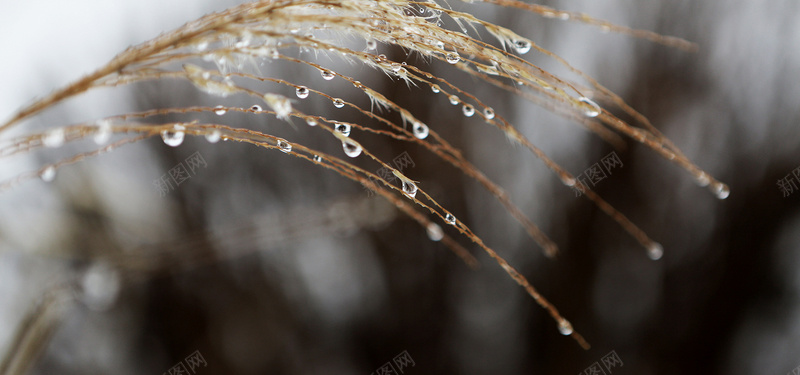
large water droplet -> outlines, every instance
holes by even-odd
[[[455,225],[456,223],[456,217],[450,213],[447,213],[445,216],[445,222],[450,225]]]
[[[346,155],[352,158],[354,158],[358,156],[362,153],[362,149],[360,145],[359,145],[353,141],[349,140],[346,140],[342,142],[343,149]]]
[[[45,182],[50,182],[54,180],[56,174],[56,170],[54,166],[51,165],[46,167],[39,172],[39,177]]]
[[[343,108],[345,104],[343,100],[339,98],[334,98],[333,101],[333,105],[337,108]]]
[[[310,126],[316,126],[318,123],[316,119],[310,117],[306,119],[307,124]]]
[[[333,79],[335,76],[336,75],[332,72],[328,70],[322,70],[321,73],[322,78],[329,81]]]
[[[399,63],[394,62],[389,66],[391,66],[391,70],[396,73],[399,72],[402,67]]]
[[[448,98],[449,102],[453,105],[458,105],[460,100],[459,100],[458,96],[454,95],[450,95]]]
[[[54,148],[63,145],[65,138],[65,132],[63,128],[56,128],[47,132],[42,139],[42,141],[45,147]]]
[[[459,62],[460,60],[460,56],[455,52],[448,52],[445,57],[447,62],[451,64],[455,64]]]
[[[433,241],[439,241],[443,238],[444,234],[442,229],[438,224],[434,223],[429,223],[426,229],[429,239]]]
[[[565,319],[562,318],[558,323],[558,328],[559,332],[563,335],[569,335],[573,333],[573,328],[570,322]]]
[[[296,96],[301,99],[304,99],[308,97],[310,92],[307,87],[303,86],[301,86],[296,88]]]
[[[405,195],[410,198],[414,198],[418,190],[417,186],[411,181],[402,180],[402,190]]]
[[[94,133],[93,137],[94,142],[98,145],[102,145],[108,142],[112,134],[111,124],[106,120],[102,120],[97,123],[95,134]]]
[[[223,106],[219,105],[217,107],[216,105],[214,112],[218,115],[224,115],[227,111]]]
[[[428,126],[420,122],[415,122],[413,126],[413,133],[416,138],[421,139],[425,139],[429,134],[429,130]]]
[[[261,112],[264,110],[258,105],[252,105],[254,106],[250,107],[250,110],[254,112]]]
[[[219,130],[215,129],[210,132],[205,134],[205,136],[206,140],[210,143],[216,143],[220,140],[221,136],[221,134]]]
[[[337,123],[335,126],[335,130],[345,136],[349,136],[351,133],[351,125],[343,123]]]
[[[440,93],[441,89],[440,88],[437,84],[435,84],[431,86],[431,88],[432,92],[436,94],[436,93]]]
[[[715,183],[714,188],[713,190],[716,195],[718,199],[725,199],[730,195],[730,191],[728,186],[726,184],[717,182],[719,183]]]
[[[465,104],[462,108],[462,110],[463,114],[467,117],[470,117],[474,115],[475,111],[474,107],[473,106],[469,104]]]
[[[318,163],[321,163],[323,159],[322,158],[320,155],[313,155],[313,160]]]
[[[663,255],[663,249],[662,245],[656,242],[652,242],[648,245],[647,249],[647,253],[649,258],[653,260],[659,260]]]
[[[585,105],[583,105],[584,114],[589,117],[596,117],[600,114],[602,110],[601,110],[600,106],[590,99],[585,97],[582,97],[578,100]]]
[[[513,42],[513,46],[516,52],[521,55],[525,54],[529,52],[531,48],[531,44],[529,41],[525,40],[519,40]]]
[[[483,110],[483,113],[486,118],[487,119],[491,120],[492,119],[495,117],[495,113],[493,109],[488,107]]]
[[[277,145],[279,148],[281,152],[288,153],[292,150],[292,145],[288,142],[287,141],[282,139],[278,139],[277,141]]]
[[[180,125],[175,125],[169,130],[162,130],[161,135],[164,143],[172,147],[176,147],[182,144],[185,137],[185,127]]]
[[[374,39],[370,39],[366,41],[366,48],[369,50],[375,50],[377,47],[377,43]]]

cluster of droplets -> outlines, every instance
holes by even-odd
[[[166,129],[161,132],[161,136],[165,144],[172,147],[176,147],[182,144],[184,140],[185,136],[185,132],[186,128],[182,125],[174,124],[171,129]]]

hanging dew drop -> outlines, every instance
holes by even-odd
[[[217,106],[216,106],[214,110],[215,114],[219,115],[220,116],[225,115],[227,111],[223,106],[219,105]]]
[[[460,60],[460,56],[455,52],[448,52],[445,57],[447,62],[451,64],[455,64],[459,62]]]
[[[214,129],[214,130],[209,133],[205,134],[205,137],[208,142],[214,144],[212,143],[217,143],[221,138],[221,134],[219,130]]]
[[[63,128],[58,128],[50,130],[46,133],[42,139],[42,143],[43,143],[45,147],[52,148],[60,147],[64,143],[65,139],[65,133]]]
[[[416,138],[421,139],[425,139],[429,134],[429,130],[428,126],[420,122],[416,122],[413,126],[413,133]]]
[[[342,99],[338,98],[334,98],[333,101],[333,103],[334,107],[339,108],[343,108],[345,105],[344,101]]]
[[[495,117],[495,113],[492,108],[491,108],[488,107],[483,110],[483,113],[486,118],[487,119],[491,120],[492,119]]]
[[[51,165],[46,167],[39,172],[39,176],[43,182],[50,182],[54,180],[56,174],[56,170],[55,167]]]
[[[288,153],[292,150],[292,147],[290,143],[285,140],[281,139],[280,138],[277,142],[277,146],[278,146],[281,152]]]
[[[730,194],[730,190],[729,190],[728,186],[722,183],[716,183],[713,190],[716,195],[718,199],[722,200],[727,198]]]
[[[398,63],[391,63],[391,70],[396,73],[400,71],[401,67],[402,66]]]
[[[429,223],[426,229],[427,233],[427,234],[430,240],[435,241],[439,241],[443,239],[444,234],[441,227],[438,224],[434,223]]]
[[[309,126],[316,126],[318,123],[316,119],[312,118],[307,118],[306,121]]]
[[[414,198],[415,197],[418,190],[417,186],[411,181],[402,180],[402,190],[405,195],[410,198]]]
[[[263,109],[258,105],[252,105],[254,106],[250,107],[250,110],[254,112],[262,112]]]
[[[447,213],[445,216],[445,222],[450,225],[455,225],[456,223],[456,217],[450,213]]]
[[[313,160],[318,163],[321,163],[323,159],[322,158],[321,156],[317,155],[313,155]]]
[[[531,48],[531,44],[529,41],[523,40],[513,41],[513,46],[515,50],[518,54],[523,55],[529,52]]]
[[[347,140],[342,143],[345,154],[349,157],[354,158],[358,156],[362,153],[362,149],[360,145],[359,145],[353,141],[349,140]]]
[[[475,111],[474,107],[473,106],[469,104],[465,104],[462,108],[462,110],[463,114],[467,117],[470,117],[474,115]]]
[[[110,123],[106,119],[98,122],[96,127],[97,129],[93,137],[94,142],[98,145],[102,145],[108,142],[112,134]]]
[[[332,80],[335,76],[336,75],[332,72],[328,70],[322,70],[321,73],[321,75],[323,79],[328,81]]]
[[[435,84],[431,86],[431,91],[436,94],[440,93],[441,89],[440,88],[437,84]]]
[[[703,187],[708,186],[710,182],[710,178],[707,173],[703,172],[702,172],[696,177],[696,181],[699,186]]]
[[[458,96],[454,95],[450,95],[448,98],[449,102],[453,105],[457,105],[458,104],[460,100],[459,100]]]
[[[351,133],[351,125],[342,123],[337,123],[335,126],[335,130],[345,136],[349,136]]]
[[[600,106],[590,99],[585,97],[582,97],[578,100],[585,105],[583,105],[584,114],[589,117],[596,117],[600,114],[602,110],[601,110]]]
[[[176,147],[182,144],[185,137],[185,132],[184,134],[185,127],[180,125],[174,125],[172,129],[168,130],[162,130],[161,135],[164,143],[172,147]]]
[[[300,99],[304,99],[308,97],[310,92],[308,88],[304,86],[301,86],[296,88],[296,96]]]
[[[573,332],[573,328],[570,322],[565,319],[561,319],[558,324],[558,329],[561,334],[566,336],[572,334]]]
[[[650,259],[655,260],[659,260],[663,255],[663,249],[662,245],[656,242],[652,242],[648,245],[647,250],[647,254]]]

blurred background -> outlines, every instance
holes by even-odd
[[[593,189],[664,246],[664,258],[653,262],[634,240],[588,200],[577,196],[525,150],[510,145],[504,136],[424,88],[410,88],[368,68],[321,58],[325,65],[357,78],[404,106],[457,147],[508,194],[562,249],[558,257],[550,260],[494,198],[473,181],[417,146],[362,135],[366,146],[387,161],[406,152],[414,163],[403,170],[526,276],[593,346],[586,351],[558,332],[552,319],[487,256],[464,240],[483,265],[474,271],[391,205],[343,177],[276,152],[230,142],[211,143],[191,137],[174,149],[153,138],[59,170],[53,182],[30,181],[0,195],[0,353],[19,353],[20,338],[41,344],[31,374],[157,374],[200,363],[197,374],[372,374],[389,362],[405,374],[590,374],[596,364],[607,374],[787,374],[800,364],[800,193],[784,194],[775,183],[800,166],[800,22],[800,3],[791,0],[677,1],[567,0],[540,4],[582,12],[623,25],[686,38],[699,44],[698,53],[689,53],[572,22],[552,20],[482,4],[452,5],[518,31],[582,69],[645,115],[699,166],[731,187],[731,197],[722,201],[696,184],[689,174],[634,141],[618,151],[575,124],[435,62],[428,68],[476,94],[575,176],[614,151],[624,164]],[[7,118],[20,106],[99,67],[129,45],[140,43],[207,13],[238,4],[234,1],[187,0],[169,1],[26,0],[6,3],[0,21],[5,56],[0,61],[0,116]],[[189,84],[166,81],[91,93],[59,105],[6,133],[5,137],[130,111],[199,104],[256,105],[236,96],[222,100],[199,93]],[[333,153],[341,149],[306,128],[258,115],[230,113],[205,119],[260,130]],[[261,73],[357,99],[347,82],[321,80],[317,71],[277,62],[260,65]],[[2,181],[75,153],[80,144],[2,159]],[[177,165],[199,155],[203,161],[188,180],[164,193],[153,184]],[[378,46],[391,59],[418,65],[425,62],[396,48]],[[566,72],[554,62],[531,51],[525,58],[559,74]],[[330,113],[330,103],[309,98],[300,104],[309,112]],[[341,112],[339,120],[358,119],[350,112]]]

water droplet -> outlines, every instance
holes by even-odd
[[[559,332],[563,335],[569,335],[573,333],[573,328],[570,322],[565,319],[562,318],[559,322],[558,324],[558,328]]]
[[[473,106],[469,104],[465,104],[462,108],[462,110],[463,114],[467,117],[470,117],[474,115],[475,111],[474,107]]]
[[[486,119],[493,119],[495,117],[495,113],[492,108],[491,108],[488,107],[483,110],[483,113],[486,118]]]
[[[730,191],[728,186],[726,184],[717,182],[719,183],[715,183],[714,188],[714,193],[716,194],[717,198],[721,200],[725,199],[730,195]]]
[[[206,140],[210,143],[216,143],[220,140],[221,136],[221,134],[219,130],[214,129],[209,133],[205,134],[205,136]]]
[[[317,155],[313,155],[313,160],[318,163],[321,163],[323,159],[322,158],[321,156]]]
[[[460,56],[455,52],[448,52],[445,57],[446,57],[446,61],[451,64],[455,64],[459,62],[460,60]]]
[[[119,272],[108,264],[99,262],[90,266],[86,271],[81,280],[82,298],[83,303],[92,310],[99,311],[104,311],[112,307],[118,296],[121,288],[121,284]]]
[[[49,131],[43,136],[42,141],[45,147],[54,148],[63,145],[65,138],[65,133],[63,128],[56,128]]]
[[[227,111],[223,106],[219,105],[217,106],[216,106],[214,110],[215,114],[220,115],[220,116],[225,114]]]
[[[109,122],[105,120],[98,121],[96,128],[97,129],[93,137],[94,142],[98,145],[102,145],[108,142],[112,134],[112,130]]]
[[[370,39],[366,41],[366,48],[369,50],[375,50],[377,47],[377,43],[374,39]]]
[[[439,241],[443,238],[444,234],[441,227],[438,224],[434,223],[429,223],[426,229],[429,239],[433,241]]]
[[[583,108],[585,116],[592,117],[596,117],[600,114],[602,110],[601,110],[600,106],[590,99],[585,97],[580,97],[579,101],[584,104]]]
[[[335,130],[345,136],[349,136],[351,133],[351,125],[343,123],[337,123],[335,126]]]
[[[352,158],[354,158],[360,155],[362,151],[362,149],[360,145],[351,140],[346,140],[342,142],[343,148],[343,149],[346,155]]]
[[[652,242],[648,245],[647,249],[647,253],[649,258],[653,260],[659,260],[663,255],[663,249],[662,245],[656,242]]]
[[[411,181],[402,180],[402,190],[405,195],[410,198],[414,198],[418,190],[417,186]]]
[[[415,122],[413,125],[413,133],[416,138],[421,139],[425,139],[429,134],[429,130],[428,126],[420,122]]]
[[[456,217],[450,213],[447,213],[445,216],[445,222],[450,225],[455,225],[456,223]]]
[[[54,180],[56,174],[56,170],[55,167],[51,165],[46,167],[39,172],[39,176],[43,182],[50,182]]]
[[[310,93],[310,92],[307,87],[303,86],[301,86],[296,88],[296,96],[301,99],[304,99],[308,97]]]
[[[696,177],[696,181],[699,186],[704,187],[709,185],[710,181],[710,177],[704,172],[702,172]]]
[[[333,79],[335,76],[336,75],[332,72],[328,70],[322,70],[321,73],[322,78],[329,81]]]
[[[452,105],[456,105],[458,104],[460,100],[459,100],[458,96],[454,95],[450,95],[448,98],[450,102]]]
[[[256,112],[262,112],[263,109],[258,105],[252,105],[254,106],[250,107],[250,110]]]
[[[333,105],[337,108],[343,108],[345,104],[343,100],[339,98],[334,98],[333,101]]]
[[[444,49],[444,42],[439,40],[438,39],[435,43],[437,48],[442,49]]]
[[[279,148],[281,152],[288,153],[292,150],[292,147],[290,143],[285,140],[281,139],[277,139],[277,145]]]
[[[523,55],[529,52],[531,48],[531,44],[529,41],[525,40],[519,40],[513,42],[513,46],[515,50],[518,54]]]
[[[391,70],[396,73],[400,71],[401,67],[401,65],[400,64],[395,62],[396,63],[391,63]]]
[[[575,178],[574,177],[566,176],[562,176],[562,181],[565,185],[570,187],[575,186],[576,182],[577,182]]]
[[[431,86],[431,89],[433,93],[440,93],[440,87],[436,84],[435,84]]]
[[[318,123],[316,119],[314,118],[310,118],[310,117],[306,119],[307,124],[310,126],[316,126]]]
[[[161,135],[164,143],[172,147],[176,147],[182,144],[185,137],[185,132],[184,134],[185,127],[180,125],[174,125],[171,130],[162,130]]]

